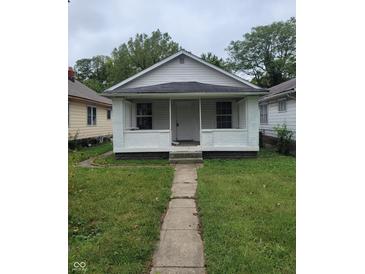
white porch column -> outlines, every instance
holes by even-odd
[[[246,122],[247,120],[248,138],[248,145],[250,146],[257,147],[258,150],[259,144],[259,117],[258,96],[247,96],[247,101],[246,99],[247,105],[246,104],[247,110],[247,117]]]
[[[172,117],[171,102],[171,98],[169,98],[169,131],[170,129],[169,136],[170,141],[169,146],[173,145],[172,144]]]
[[[124,144],[124,134],[125,114],[124,99],[120,98],[116,98],[112,100],[112,113],[113,135],[113,152],[115,153],[122,152]]]
[[[199,131],[200,137],[199,135],[200,146],[202,143],[202,126],[201,111],[201,98],[199,98]]]

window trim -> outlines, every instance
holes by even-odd
[[[260,112],[260,124],[265,125],[269,124],[268,123],[268,104],[260,104],[259,106],[260,110],[259,108]],[[266,111],[265,116],[264,115],[262,111],[262,107],[265,107]],[[262,118],[264,117],[267,119],[264,122]]]
[[[233,127],[233,106],[232,101],[216,101],[216,108],[215,112],[216,120],[216,128],[219,129],[232,129]],[[217,113],[217,109],[218,103],[229,103],[230,105],[230,114],[219,114]],[[218,116],[223,117],[223,116],[228,117],[230,117],[230,121],[231,127],[218,127],[218,120],[217,122]]]
[[[97,107],[93,105],[87,105],[87,113],[86,113],[87,126],[92,127],[97,126]],[[88,123],[88,110],[90,107],[92,111],[91,112],[91,124]],[[94,111],[92,110],[95,109],[95,123],[93,123],[94,119],[93,118]]]
[[[280,99],[282,100],[278,100],[278,112],[286,112],[287,110],[287,100],[285,99]],[[280,103],[286,103],[284,105],[285,107],[286,108],[281,110],[280,107]]]
[[[153,128],[153,120],[152,115],[153,117],[152,107],[152,103],[150,102],[139,102],[137,103],[136,104],[136,126],[138,129],[139,130],[152,130]],[[143,118],[145,117],[151,117],[151,128],[149,129],[140,129],[138,126],[138,118]],[[138,114],[138,105],[140,104],[150,104],[151,106],[151,114],[149,115],[142,114]]]

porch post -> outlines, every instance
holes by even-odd
[[[112,108],[113,140],[113,149],[114,153],[118,153],[122,152],[124,146],[124,142],[125,112],[124,99],[120,98],[116,98],[112,100]]]
[[[172,117],[171,111],[172,113],[171,108],[171,98],[169,98],[169,131],[170,147],[172,144],[172,122],[171,115]]]
[[[199,128],[200,126],[199,130],[200,138],[199,136],[200,140],[200,146],[202,143],[202,128],[201,113],[201,99],[199,96],[199,126],[200,124]]]

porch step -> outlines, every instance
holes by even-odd
[[[203,159],[201,158],[175,158],[173,159],[169,159],[169,162],[173,164],[188,164],[199,163],[203,163]]]
[[[203,162],[202,153],[201,151],[197,152],[187,151],[181,151],[175,152],[177,151],[173,152],[170,152],[169,155],[169,159],[170,163],[176,164],[177,163],[185,164],[192,163],[201,163]]]
[[[202,158],[202,152],[200,151],[174,151],[169,153],[169,158],[172,159],[190,158]]]

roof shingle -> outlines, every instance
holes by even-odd
[[[112,105],[112,101],[109,99],[99,95],[98,93],[91,89],[87,87],[87,86],[76,80],[74,82],[69,80],[68,81],[68,95],[71,96],[85,99],[104,104]]]

